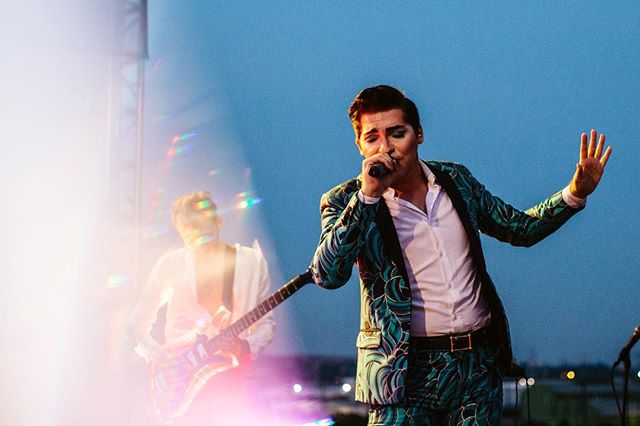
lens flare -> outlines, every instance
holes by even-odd
[[[177,155],[183,154],[191,150],[193,145],[187,144],[183,145],[182,145],[169,148],[167,152],[167,158],[173,158]]]
[[[196,203],[196,208],[199,209],[204,209],[208,208],[212,206],[212,202],[209,200],[203,200]]]
[[[175,135],[172,139],[172,144],[174,145],[178,143],[179,142],[184,141],[198,135],[194,132],[191,133],[187,133],[180,135]]]
[[[325,418],[313,422],[305,423],[301,426],[331,426],[335,424],[334,420],[330,418]]]
[[[237,204],[237,208],[241,210],[250,208],[260,203],[263,200],[260,198],[249,198],[249,199],[241,201],[241,202]]]
[[[170,232],[170,228],[157,228],[159,229],[154,229],[147,231],[144,232],[142,236],[143,239],[146,240],[161,236],[166,234]]]
[[[200,236],[202,237],[198,237],[195,244],[202,245],[206,244],[212,241],[214,239],[210,236]]]
[[[118,287],[125,284],[126,283],[130,280],[130,276],[125,274],[116,274],[109,276],[107,279],[107,287],[112,288]]]

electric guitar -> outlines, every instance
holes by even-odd
[[[219,348],[225,343],[235,337],[292,295],[306,284],[312,282],[311,271],[307,271],[285,284],[274,293],[232,324],[221,330],[215,337],[208,339],[204,336],[200,336],[192,346],[177,356],[167,365],[152,364],[151,373],[151,388],[155,413],[159,419],[168,422],[184,414],[198,393],[210,378],[224,371],[237,367],[240,363],[235,355],[223,351]]]

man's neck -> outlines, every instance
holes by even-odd
[[[397,197],[408,200],[414,197],[414,194],[419,193],[423,193],[427,187],[427,179],[424,175],[420,164],[419,159],[403,178],[391,184],[391,188],[395,191]]]
[[[427,177],[423,173],[422,168],[418,160],[404,178],[391,185],[392,188],[395,192],[397,197],[406,201],[412,204],[422,211],[426,213],[426,204],[425,200],[428,187]]]
[[[194,249],[194,253],[198,256],[202,256],[207,257],[214,256],[220,254],[223,250],[225,243],[219,240],[215,240],[217,241],[212,241],[201,245]]]

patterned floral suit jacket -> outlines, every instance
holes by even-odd
[[[411,298],[410,285],[399,242],[390,213],[383,199],[378,203],[366,205],[356,196],[362,182],[356,178],[340,184],[322,196],[321,204],[322,233],[311,267],[315,283],[325,288],[334,289],[343,286],[350,278],[354,263],[358,266],[360,278],[361,302],[360,331],[357,338],[358,358],[355,394],[358,401],[373,405],[396,404],[404,400],[408,358],[411,311]],[[500,343],[501,362],[507,376],[518,368],[513,361],[507,319],[494,285],[487,271],[479,237],[479,231],[516,246],[531,246],[556,230],[580,209],[569,208],[559,192],[524,212],[516,209],[490,193],[471,174],[464,166],[456,163],[428,161],[426,163],[450,198],[465,228],[481,282],[481,289],[491,311],[491,332]]]

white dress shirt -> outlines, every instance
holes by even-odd
[[[165,330],[165,345],[169,347],[186,345],[194,342],[197,335],[202,334],[212,338],[219,330],[212,326],[214,319],[207,309],[197,302],[194,253],[187,246],[166,253],[157,262],[149,276],[145,288],[131,317],[132,325],[144,333],[149,333],[155,321],[159,308],[166,303],[167,307]],[[233,310],[230,322],[234,322],[256,306],[260,302],[268,297],[270,289],[270,282],[267,263],[258,244],[255,240],[252,247],[245,247],[235,243],[234,248],[236,250],[233,291]],[[257,354],[272,340],[275,330],[274,315],[270,312],[238,336],[248,341],[253,357]],[[135,351],[144,358],[148,358],[143,347],[139,344]]]
[[[412,299],[411,332],[412,336],[431,336],[472,331],[488,325],[490,318],[490,311],[480,291],[480,281],[470,248],[468,237],[450,198],[438,183],[434,175],[424,163],[420,162],[423,173],[427,178],[428,188],[425,201],[426,213],[411,203],[395,196],[395,191],[389,187],[382,195],[389,209],[401,246],[410,284]],[[584,206],[585,200],[573,196],[567,187],[562,191],[563,199],[572,207]],[[357,196],[366,203],[375,203],[380,199],[366,196],[360,191]]]

